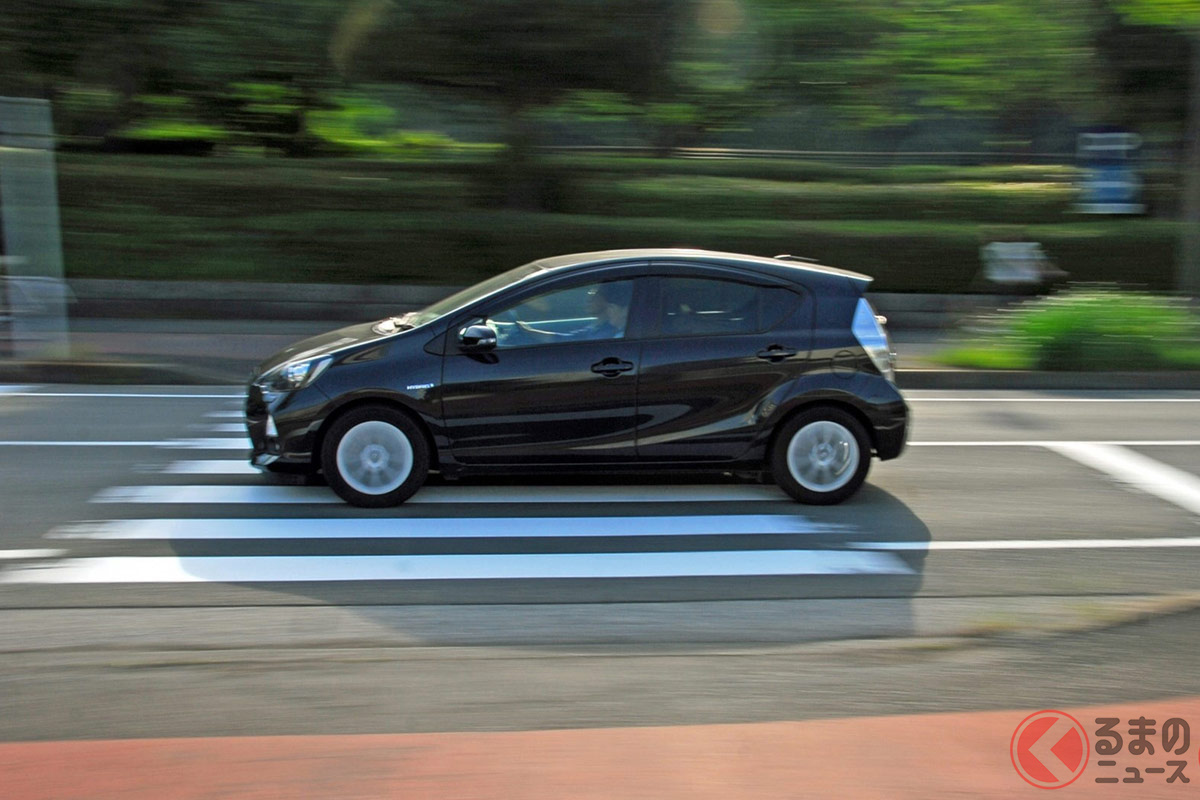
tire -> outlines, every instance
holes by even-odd
[[[329,485],[342,499],[355,506],[374,508],[398,505],[413,495],[425,481],[429,471],[430,457],[428,444],[418,425],[403,412],[384,406],[364,406],[351,410],[334,421],[324,439],[321,452],[322,469]]]
[[[862,424],[853,415],[839,409],[825,407],[805,411],[788,420],[778,432],[771,454],[771,469],[777,484],[796,500],[806,504],[829,505],[840,503],[854,494],[862,485],[870,468],[871,454],[870,441]]]

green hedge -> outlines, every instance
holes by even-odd
[[[879,291],[963,291],[978,273],[980,236],[993,222],[924,219],[919,212],[951,213],[954,208],[973,205],[982,212],[1015,197],[1014,206],[1061,203],[1061,187],[1044,196],[1018,184],[1006,187],[944,186],[799,185],[728,178],[626,178],[608,187],[596,178],[556,184],[552,164],[548,186],[559,192],[561,207],[587,213],[518,212],[488,208],[497,186],[489,167],[467,170],[462,159],[447,162],[146,157],[61,154],[60,191],[67,272],[73,277],[360,282],[414,281],[438,284],[464,284],[533,259],[559,253],[626,247],[669,246],[698,247],[770,255],[787,251],[876,276]],[[1177,226],[1152,220],[1087,221],[1024,227],[1075,280],[1119,281],[1159,288],[1171,287]],[[867,204],[881,212],[889,204],[896,219],[846,219]],[[839,219],[800,219],[791,209],[802,200],[813,217],[818,206]],[[622,198],[642,205],[635,211],[611,207]],[[733,207],[757,202],[755,210]],[[728,188],[741,182],[741,195]]]
[[[617,216],[673,216],[691,219],[789,219],[793,220],[852,219],[966,220],[991,223],[1028,224],[1068,219],[1077,192],[1068,184],[1021,183],[867,184],[805,183],[728,178],[674,176],[617,181],[591,180],[573,195],[572,211]]]

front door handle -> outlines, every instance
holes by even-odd
[[[777,344],[773,344],[762,350],[756,354],[758,358],[775,362],[797,355],[796,350]]]
[[[630,362],[624,361],[615,357],[608,357],[592,365],[591,370],[595,373],[608,377],[615,377],[624,372],[632,370],[634,365]]]

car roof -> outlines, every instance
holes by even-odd
[[[793,281],[808,283],[831,283],[845,278],[860,283],[862,289],[874,279],[864,274],[823,265],[806,260],[793,260],[789,258],[772,258],[752,255],[684,248],[646,248],[597,251],[556,256],[538,260],[535,264],[546,271],[616,262],[640,261],[661,262],[684,262],[739,266]]]

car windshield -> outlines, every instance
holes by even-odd
[[[448,296],[419,311],[404,315],[403,322],[404,326],[416,327],[430,322],[491,294],[511,284],[524,279],[542,270],[536,263],[529,263],[499,274]]]

